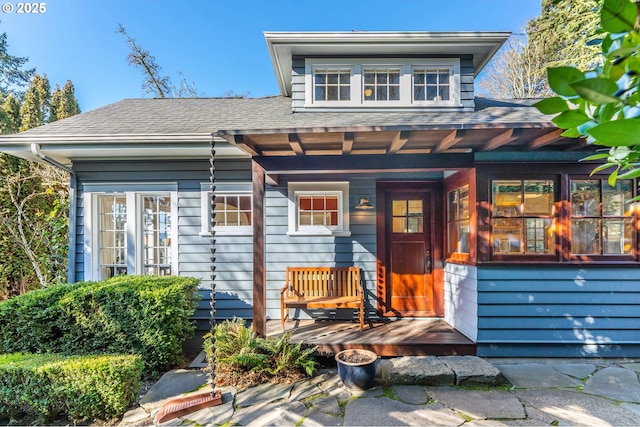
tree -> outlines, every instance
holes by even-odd
[[[604,151],[588,157],[584,160],[602,160],[606,162],[594,169],[593,173],[611,168],[609,184],[613,186],[618,179],[640,178],[640,4],[629,0],[604,0],[599,15],[602,31],[598,40],[594,41],[599,46],[604,59],[604,65],[585,72],[575,67],[552,67],[547,70],[549,83],[553,91],[558,95],[538,102],[535,106],[543,113],[556,115],[552,120],[559,128],[566,129],[563,136],[576,137],[585,137],[589,143],[605,147]]]
[[[127,58],[130,65],[136,66],[141,69],[145,78],[142,86],[146,93],[151,94],[159,98],[190,97],[198,97],[200,95],[193,83],[189,83],[181,72],[177,71],[180,77],[180,86],[176,87],[171,81],[169,76],[160,74],[161,68],[156,62],[155,57],[142,47],[136,40],[131,38],[124,27],[119,23],[117,32],[124,36],[130,48],[130,52]]]
[[[78,102],[75,96],[75,89],[71,81],[68,79],[62,90],[57,83],[52,95],[50,108],[49,123],[75,115],[80,113],[80,110]]]
[[[0,112],[2,115],[0,134],[9,134],[18,132],[21,124],[20,107],[20,102],[13,94],[9,94],[5,99]]]
[[[481,91],[491,97],[501,99],[538,98],[547,96],[551,94],[546,83],[546,75],[545,70],[546,62],[539,45],[528,43],[524,37],[512,36],[502,48],[491,62],[484,76],[478,84]]]
[[[40,126],[46,123],[48,119],[51,96],[50,89],[50,85],[46,75],[42,76],[36,73],[31,80],[25,94],[24,100],[20,110],[21,122],[20,131],[28,130],[34,127]]]
[[[541,14],[527,23],[526,33],[522,36],[512,36],[491,62],[478,84],[482,94],[497,98],[536,98],[550,96],[553,92],[549,89],[545,71],[547,67],[567,66],[594,67],[603,62],[597,48],[588,42],[594,40],[598,22],[598,3],[602,0],[543,0]]]
[[[27,84],[34,73],[36,69],[23,69],[24,65],[28,62],[28,58],[14,56],[8,53],[8,45],[6,32],[0,35],[0,93],[7,94]]]

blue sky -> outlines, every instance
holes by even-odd
[[[12,13],[0,13],[0,32],[7,32],[10,54],[29,57],[29,66],[48,76],[52,85],[63,84],[70,78],[74,84],[81,109],[85,111],[124,99],[147,96],[141,87],[143,74],[127,63],[128,48],[125,39],[115,31],[119,22],[146,49],[154,55],[163,72],[179,83],[178,70],[205,96],[221,96],[229,90],[257,97],[279,94],[263,35],[263,31],[506,31],[521,32],[527,21],[540,13],[540,0],[211,0],[45,0],[46,11],[41,14],[16,14],[17,1],[8,2],[14,7]]]

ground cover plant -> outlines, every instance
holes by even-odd
[[[205,336],[204,346],[209,362],[209,367],[215,379],[216,385],[231,385],[240,389],[267,382],[294,382],[315,373],[317,363],[312,355],[316,348],[305,348],[299,343],[291,343],[291,334],[284,334],[276,338],[261,338],[241,319],[235,318],[223,322],[215,326],[213,333]]]

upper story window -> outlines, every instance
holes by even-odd
[[[395,59],[383,62],[379,59],[364,59],[356,61],[345,59],[330,60],[317,58],[306,59],[305,104],[306,108],[351,108],[355,107],[390,108],[460,107],[460,60],[456,58],[438,59]]]

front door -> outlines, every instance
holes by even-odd
[[[441,275],[433,274],[440,263],[440,252],[441,242],[436,241],[436,236],[442,236],[435,218],[441,218],[439,211],[434,210],[441,205],[439,184],[419,183],[404,186],[398,182],[393,188],[387,188],[384,195],[385,247],[384,261],[385,269],[383,314],[388,316],[409,317],[443,316],[443,309]]]

